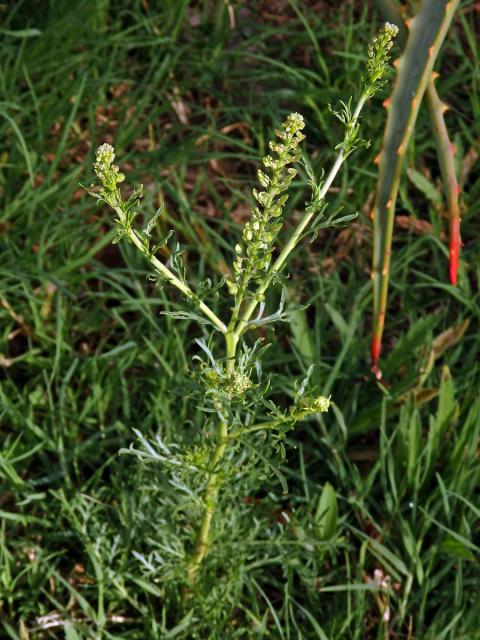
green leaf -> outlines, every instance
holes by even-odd
[[[192,608],[174,628],[169,630],[164,636],[166,640],[168,640],[176,637],[183,632],[189,628],[194,611]]]
[[[346,339],[349,331],[348,326],[342,315],[329,303],[325,303],[325,309],[329,315],[343,342]]]
[[[31,638],[29,633],[28,628],[23,619],[20,619],[19,628],[19,634],[20,640],[30,640]]]
[[[458,540],[452,538],[448,538],[442,542],[440,546],[441,550],[457,559],[465,560],[473,562],[476,560],[474,554],[464,545]]]
[[[315,632],[318,639],[321,640],[328,640],[328,637],[313,615],[306,609],[297,602],[295,604],[304,615],[308,619],[312,626]]]
[[[409,577],[411,575],[405,564],[401,558],[390,551],[387,547],[376,540],[377,539],[364,537],[368,539],[369,549],[371,552],[397,580],[400,580],[399,574]]]
[[[324,487],[320,497],[318,505],[314,519],[318,537],[322,540],[329,540],[334,537],[337,531],[338,523],[338,509],[337,498],[335,490],[331,484],[327,482]]]
[[[66,621],[64,626],[65,632],[65,639],[68,640],[80,640],[80,636],[77,633],[74,627],[70,621]]]
[[[34,28],[28,28],[26,29],[14,30],[4,29],[0,29],[0,33],[7,36],[15,38],[29,38],[41,36],[42,32],[38,29]]]
[[[142,232],[145,236],[150,237],[152,231],[155,227],[158,221],[162,214],[164,209],[163,204],[155,213],[147,223],[143,229]]]
[[[394,348],[388,356],[382,369],[384,375],[387,379],[396,374],[401,367],[405,364],[410,368],[414,368],[415,376],[418,364],[418,360],[411,357],[417,350],[431,343],[432,337],[432,331],[439,320],[439,316],[435,314],[426,314],[411,324],[409,330],[399,338]]]
[[[24,137],[22,133],[15,120],[5,111],[2,108],[0,111],[0,115],[7,120],[13,132],[18,140],[19,147],[23,156],[24,156],[25,162],[30,179],[31,185],[34,186],[34,167],[32,161],[34,157],[31,153],[28,148]]]
[[[414,486],[415,479],[417,476],[421,450],[422,435],[420,415],[416,407],[413,403],[407,402],[401,407],[397,432],[396,462],[401,470],[409,486]]]
[[[289,310],[289,322],[292,334],[293,343],[302,359],[307,366],[311,364],[315,361],[315,350],[312,342],[311,333],[307,320],[305,309],[299,307]]]
[[[164,597],[164,591],[155,584],[144,579],[139,577],[133,577],[132,575],[131,580],[139,586],[142,590],[155,596],[159,598]]]
[[[436,427],[439,434],[443,433],[443,431],[457,411],[457,403],[455,399],[455,387],[448,366],[443,366],[442,375],[438,403],[438,409],[436,417]]]
[[[407,170],[407,174],[412,183],[422,192],[429,201],[436,205],[440,205],[442,200],[440,192],[436,188],[434,184],[427,178],[422,174],[412,168]]]
[[[120,353],[133,348],[137,347],[137,343],[134,341],[128,341],[104,353],[100,354],[99,358],[108,358],[116,356]]]

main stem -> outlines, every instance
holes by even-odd
[[[192,586],[196,580],[200,566],[208,552],[211,542],[211,532],[212,522],[217,505],[221,480],[220,467],[226,451],[228,438],[228,424],[223,415],[224,408],[220,402],[218,408],[219,419],[216,432],[216,444],[209,460],[209,469],[207,482],[204,494],[204,509],[193,554],[187,566],[187,583]],[[226,366],[227,374],[231,375],[234,371],[237,340],[231,327],[225,335],[226,347]]]
[[[223,415],[224,407],[220,402],[218,406],[219,421],[217,427],[215,447],[210,457],[207,482],[204,494],[204,501],[205,505],[194,550],[187,567],[187,581],[190,586],[195,583],[201,564],[208,552],[211,542],[211,527],[217,505],[221,479],[220,471],[221,463],[225,455],[229,435],[228,430],[228,424]],[[228,327],[220,327],[216,320],[209,316],[217,327],[224,333],[226,346],[226,370],[227,376],[231,376],[235,370],[236,349],[237,343],[258,303],[271,283],[275,275],[281,271],[289,255],[296,245],[316,212],[305,213],[303,218],[256,292],[256,298],[251,301],[239,320],[241,306],[244,299],[244,291],[243,287],[237,294],[236,301]],[[341,149],[320,191],[320,199],[324,199],[345,158],[345,150]],[[360,99],[354,112],[352,120],[355,125],[368,96],[364,94]],[[135,244],[141,244],[140,240],[136,237]],[[166,270],[163,264],[162,271]]]

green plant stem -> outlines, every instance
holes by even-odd
[[[271,421],[267,421],[263,423],[256,424],[252,426],[243,428],[230,433],[228,437],[230,441],[231,440],[240,437],[245,434],[265,430],[275,429],[277,428],[286,422],[286,420],[275,420]]]
[[[227,444],[228,432],[228,426],[226,420],[220,419],[217,428],[216,440],[216,445],[209,462],[210,471],[204,495],[204,499],[205,507],[203,512],[195,546],[194,552],[188,564],[187,571],[187,581],[191,586],[195,583],[200,565],[208,552],[210,546],[211,528],[213,517],[216,509],[221,479],[218,468],[225,454]]]
[[[313,218],[316,214],[316,210],[312,210],[310,213],[306,213],[267,274],[265,278],[256,291],[255,296],[250,302],[235,328],[235,334],[237,341],[244,331],[259,302],[270,285],[275,276],[280,273],[284,266],[289,255],[294,249],[300,240],[305,230]],[[344,145],[339,152],[333,165],[321,188],[319,196],[319,200],[323,200],[332,184],[346,157]],[[352,126],[354,127],[358,120],[360,113],[368,98],[368,94],[363,93],[358,102],[352,118]]]
[[[219,404],[218,408],[219,418],[216,435],[216,444],[209,461],[209,469],[207,482],[204,494],[204,509],[197,536],[194,551],[187,567],[187,582],[190,586],[195,583],[200,565],[207,554],[211,543],[211,527],[218,500],[219,491],[221,483],[221,464],[226,452],[228,440],[228,424],[222,415],[223,407]],[[231,374],[235,366],[237,340],[234,336],[233,330],[229,330],[225,335],[226,349],[226,365],[227,373]]]
[[[225,324],[218,317],[204,302],[199,299],[188,285],[180,280],[172,271],[152,254],[145,245],[134,229],[124,224],[123,227],[129,239],[148,259],[155,269],[161,273],[165,277],[167,281],[179,290],[189,299],[193,300],[206,317],[210,320],[219,331],[226,334],[227,328]],[[114,207],[119,217],[119,220],[124,220],[124,214],[120,207]]]
[[[235,304],[233,309],[232,314],[228,327],[227,335],[230,334],[230,338],[235,344],[235,348],[239,337],[238,335],[235,335],[235,332],[239,316],[244,298],[245,293],[242,289],[237,295],[235,300]],[[228,366],[228,359],[227,361],[227,368]]]
[[[234,370],[235,364],[236,351],[236,347],[239,339],[235,336],[233,323],[230,323],[229,327],[225,335],[226,351],[226,372],[228,376],[231,376]]]

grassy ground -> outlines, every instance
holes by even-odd
[[[480,172],[474,161],[480,137],[478,3],[463,2],[439,62],[439,92],[452,108],[448,120],[463,175],[463,264],[459,288],[448,286],[445,235],[448,225],[435,202],[406,177],[400,192],[382,384],[369,374],[371,224],[368,215],[375,179],[374,159],[385,119],[380,100],[369,107],[362,126],[373,147],[352,157],[330,196],[331,206],[361,213],[349,229],[323,234],[299,253],[292,266],[290,301],[310,304],[279,328],[266,358],[286,399],[292,392],[291,379],[317,362],[317,382],[340,409],[323,420],[304,423],[290,435],[280,472],[289,485],[285,494],[280,477],[260,465],[224,495],[216,536],[197,597],[186,604],[179,599],[179,564],[192,539],[182,477],[174,487],[151,452],[141,464],[135,456],[118,454],[136,440],[133,428],[148,437],[200,448],[199,426],[204,420],[189,394],[188,368],[198,333],[191,324],[158,315],[162,307],[175,308],[172,297],[152,286],[145,263],[127,246],[112,244],[110,213],[96,207],[79,186],[91,182],[93,150],[100,142],[114,142],[124,170],[146,186],[145,208],[166,207],[165,227],[177,230],[191,273],[201,279],[208,270],[220,280],[251,204],[251,182],[274,126],[292,109],[305,114],[310,155],[317,169],[330,161],[339,133],[326,106],[353,93],[367,42],[380,21],[367,3],[322,1],[194,2],[190,0],[42,2],[0,3],[1,26],[0,285],[0,621],[0,637],[18,639],[77,638],[209,638],[474,640],[480,638],[478,448],[480,424],[479,286]],[[425,175],[439,194],[437,165],[426,113],[421,113],[408,164]],[[336,489],[340,518],[335,536],[325,542],[314,525],[319,496],[327,480]],[[301,179],[289,206],[292,215],[306,197]]]

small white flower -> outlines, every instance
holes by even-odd
[[[239,397],[243,396],[253,385],[252,381],[250,379],[246,374],[239,372],[234,372],[230,378],[225,386],[226,393],[232,396]]]
[[[326,412],[329,410],[331,403],[331,396],[327,397],[321,395],[314,400],[313,407],[319,412]]]
[[[96,161],[94,164],[94,169],[97,176],[106,190],[111,191],[115,191],[117,183],[122,182],[125,178],[124,174],[119,172],[119,167],[113,164],[115,157],[115,150],[110,144],[106,143],[100,145],[96,151]]]

